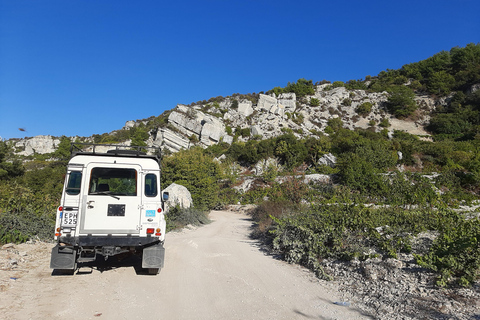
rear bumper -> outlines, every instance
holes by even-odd
[[[152,245],[160,242],[159,237],[149,236],[145,237],[129,236],[92,236],[88,235],[86,236],[81,236],[75,237],[63,236],[59,237],[58,242],[61,243],[72,246],[91,247],[116,246],[121,247],[143,247]]]

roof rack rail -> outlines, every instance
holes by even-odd
[[[70,150],[72,156],[79,154],[90,155],[106,155],[110,156],[147,157],[153,157],[159,162],[161,158],[161,148],[156,146],[131,146],[127,145],[107,144],[86,143],[82,143],[72,142]],[[104,150],[107,148],[109,150]]]

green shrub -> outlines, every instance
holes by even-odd
[[[364,102],[356,108],[356,112],[363,116],[367,116],[371,111],[373,104],[369,102]]]
[[[456,281],[459,285],[468,286],[480,278],[480,218],[468,219],[451,211],[443,211],[441,216],[442,222],[439,226],[440,235],[435,240],[429,252],[422,256],[416,256],[417,261],[420,265],[439,273],[439,277],[437,281],[437,285],[444,286]]]
[[[176,229],[184,227],[188,225],[192,225],[197,226],[209,223],[210,221],[208,217],[206,212],[195,208],[181,208],[177,206],[173,208],[170,208],[166,216],[167,228],[167,232]]]
[[[207,210],[216,207],[219,203],[218,193],[219,191],[219,181],[222,177],[220,168],[218,163],[213,161],[213,157],[205,155],[202,148],[196,147],[188,150],[183,150],[167,157],[164,157],[162,163],[162,184],[165,186],[175,183],[185,186],[189,190],[192,195],[193,202],[196,209],[203,210]]]
[[[413,90],[405,86],[397,86],[392,88],[386,104],[389,111],[398,118],[405,118],[413,114],[414,111],[418,108],[414,99],[415,94],[414,94]]]
[[[309,103],[312,107],[316,107],[320,105],[320,100],[316,98],[311,97],[313,98],[310,99],[310,103]]]

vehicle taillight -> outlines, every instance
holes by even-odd
[[[157,210],[158,213],[161,213],[162,211],[161,207],[160,209],[159,207]]]
[[[147,228],[146,233],[149,234],[153,234],[154,232],[154,228]]]
[[[158,228],[156,230],[155,236],[161,236],[161,230],[162,229]]]
[[[58,211],[63,211],[63,207],[61,205],[58,209]]]

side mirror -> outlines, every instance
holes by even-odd
[[[169,193],[168,192],[164,192],[163,195],[163,201],[168,201],[169,197]]]

